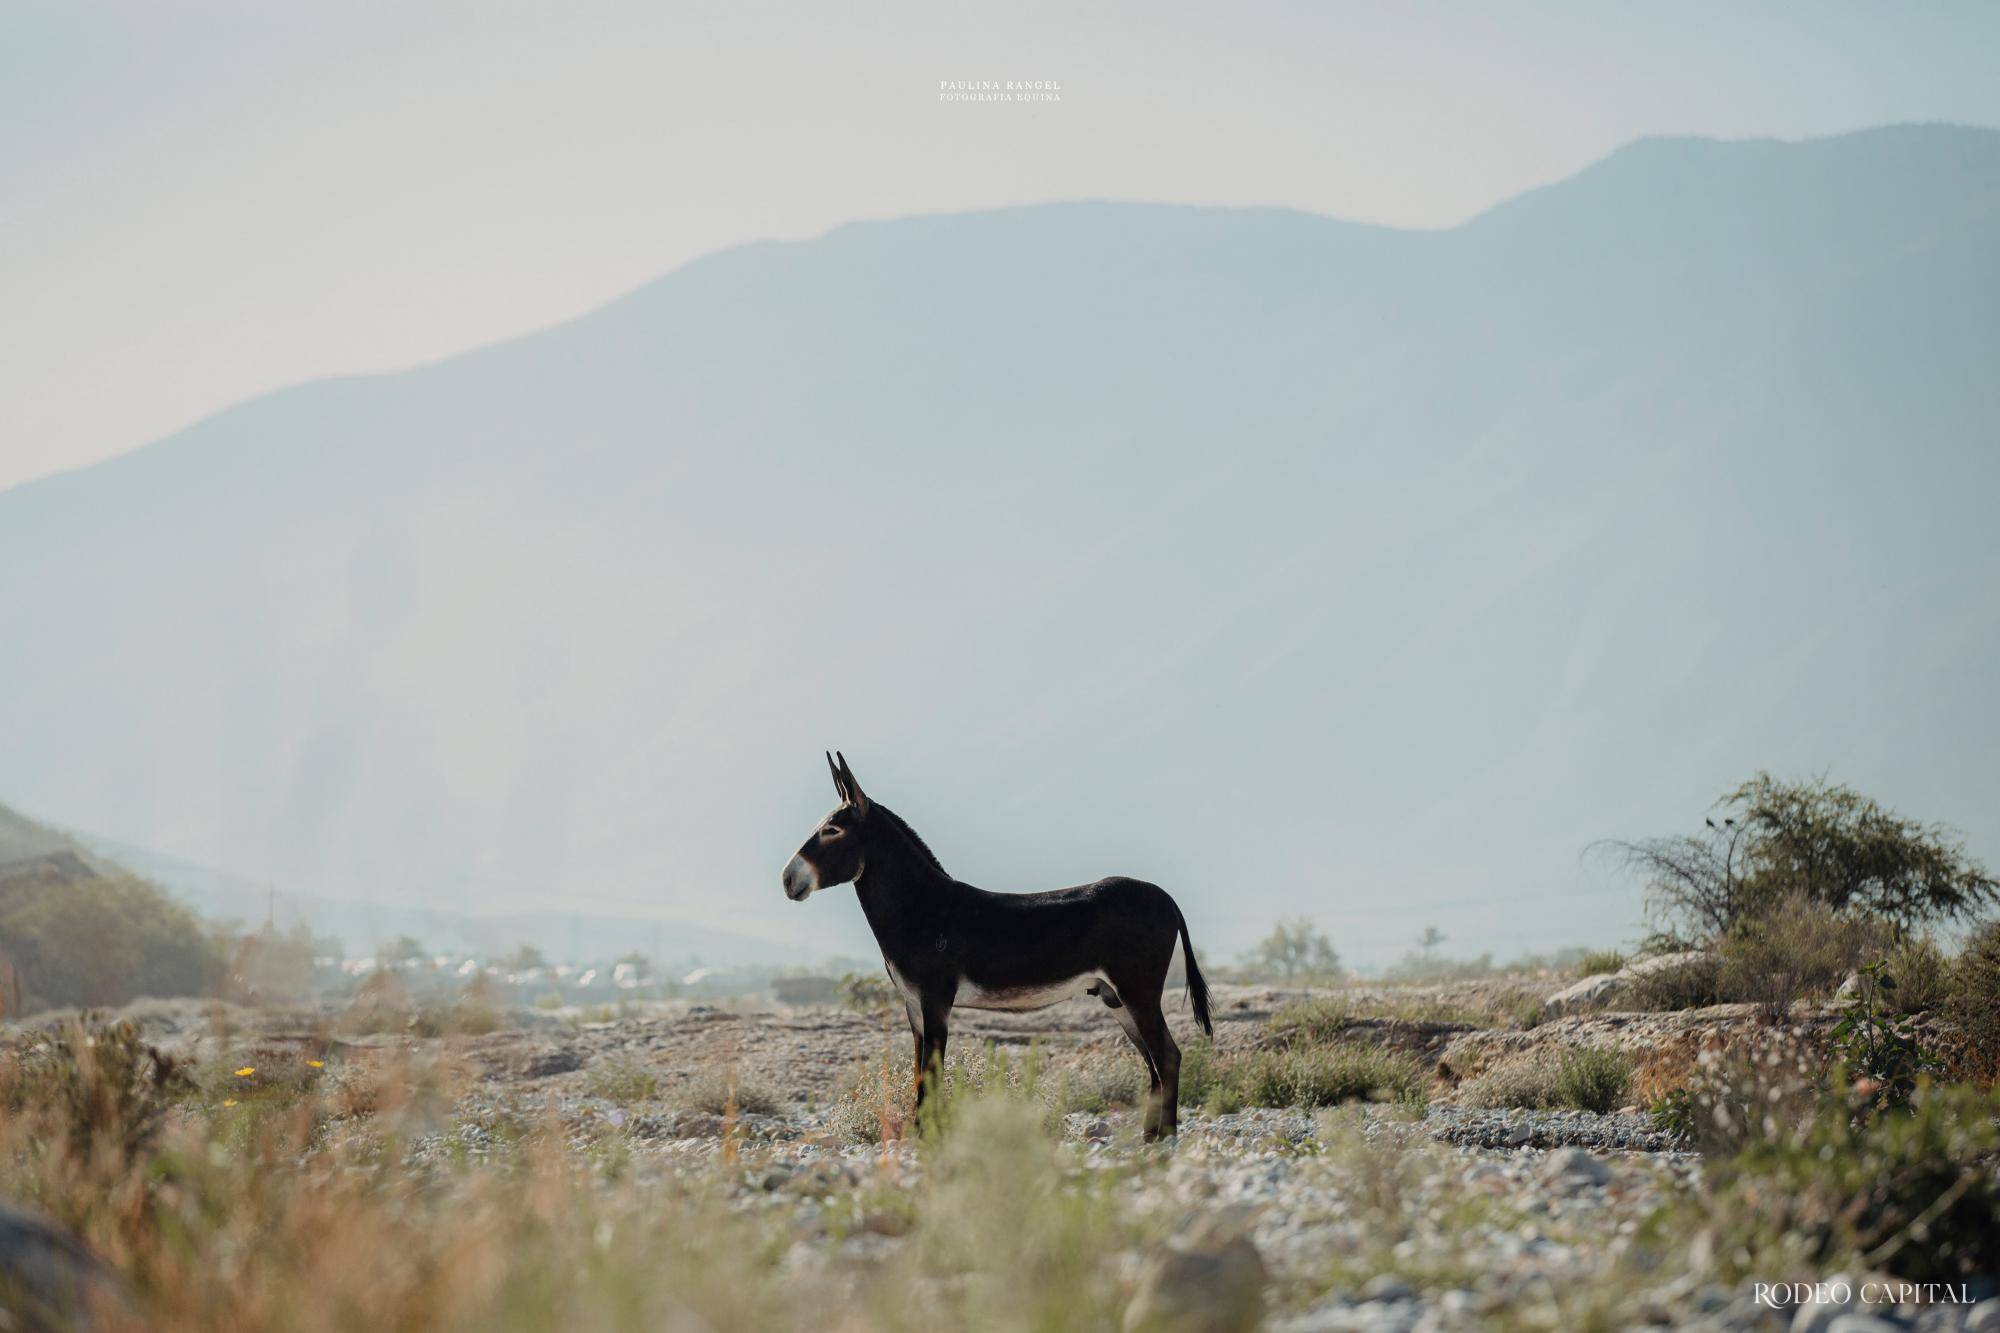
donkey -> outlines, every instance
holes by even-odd
[[[851,882],[901,997],[915,1040],[916,1098],[921,1110],[927,1073],[942,1067],[950,1012],[955,1007],[1020,1011],[1044,1008],[1081,993],[1096,996],[1111,1009],[1145,1063],[1151,1080],[1144,1130],[1148,1141],[1177,1133],[1180,1053],[1162,1012],[1162,993],[1178,937],[1195,1019],[1203,1031],[1213,1035],[1207,987],[1199,971],[1181,911],[1167,892],[1150,883],[1119,876],[1072,888],[1024,895],[989,892],[952,879],[915,831],[890,809],[867,798],[843,757],[826,756],[841,803],[815,829],[782,872],[787,898],[801,902],[819,889]]]

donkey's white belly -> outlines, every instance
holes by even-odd
[[[1047,1007],[1082,994],[1094,985],[1105,984],[1102,978],[1095,974],[1086,974],[1038,987],[1005,988],[988,990],[967,979],[961,981],[955,1000],[955,1007],[994,1010],[1032,1010]]]

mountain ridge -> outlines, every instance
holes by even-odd
[[[1190,920],[1234,949],[1269,916],[1311,909],[1368,958],[1413,935],[1361,906],[1391,883],[1413,912],[1494,891],[1563,903],[1587,941],[1634,927],[1632,894],[1574,869],[1590,838],[1669,827],[1756,767],[1825,769],[1993,845],[1971,726],[1978,647],[2000,638],[1976,496],[1991,488],[1998,270],[1976,238],[2000,208],[2000,132],[1911,130],[1707,154],[1732,160],[1705,197],[1642,169],[1705,150],[1636,148],[1445,231],[1403,232],[1279,210],[1078,203],[870,223],[706,256],[575,320],[404,372],[313,383],[249,402],[123,458],[0,493],[0,629],[32,647],[0,667],[0,788],[71,823],[208,861],[224,836],[247,872],[321,891],[374,883],[366,864],[409,865],[414,886],[458,869],[707,912],[711,922],[794,929],[766,881],[824,804],[815,751],[833,743],[974,882],[1028,889],[1116,871],[1191,885]],[[1497,904],[1455,919],[1507,945],[1524,927]],[[865,948],[849,912],[832,919],[840,950]]]

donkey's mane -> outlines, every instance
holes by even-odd
[[[872,802],[873,812],[884,817],[891,828],[899,831],[934,869],[950,878],[935,854],[909,824],[894,812],[879,802]]]

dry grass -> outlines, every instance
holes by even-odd
[[[1600,1047],[1555,1048],[1537,1047],[1501,1061],[1490,1070],[1466,1082],[1459,1091],[1459,1102],[1473,1107],[1530,1109],[1571,1108],[1605,1113],[1620,1108],[1634,1092],[1635,1072],[1632,1060],[1624,1053]]]
[[[1728,1000],[1757,1003],[1769,1019],[1781,1022],[1799,1002],[1827,999],[1856,968],[1888,953],[1895,945],[1889,927],[1881,921],[1839,914],[1824,904],[1798,895],[1778,903],[1772,911],[1740,923],[1720,941],[1719,989]]]
[[[877,1212],[872,1200],[893,1198],[911,1232],[893,1256],[863,1270],[832,1261],[833,1235],[799,1230],[790,1210],[736,1206],[743,1174],[724,1165],[646,1170],[632,1145],[613,1133],[579,1152],[565,1126],[524,1117],[508,1151],[486,1160],[437,1150],[452,1138],[453,1072],[398,1061],[269,1086],[269,1096],[226,1105],[188,1087],[129,1033],[77,1030],[38,1048],[0,1053],[0,1194],[47,1213],[80,1235],[115,1273],[126,1294],[102,1302],[100,1327],[166,1333],[299,1333],[646,1328],[913,1328],[1074,1329],[1116,1326],[1130,1283],[1119,1257],[1145,1237],[1113,1208],[1103,1173],[1066,1174],[1038,1101],[1004,1094],[1005,1074],[989,1068],[980,1087],[950,1098],[955,1131],[927,1141],[917,1187],[891,1163],[825,1208],[828,1216]]]
[[[676,1094],[676,1099],[683,1107],[722,1116],[740,1114],[775,1115],[782,1109],[783,1103],[778,1093],[766,1084],[752,1077],[744,1077],[733,1065],[702,1070]]]
[[[1275,1049],[1219,1051],[1205,1039],[1184,1048],[1180,1084],[1181,1105],[1200,1106],[1212,1113],[1232,1113],[1247,1106],[1321,1108],[1353,1102],[1391,1102],[1414,1105],[1423,1102],[1430,1082],[1412,1057],[1383,1046],[1344,1042],[1325,1045],[1296,1044]]]
[[[623,1105],[649,1101],[659,1097],[660,1079],[656,1070],[644,1061],[629,1057],[603,1060],[589,1070],[587,1086],[590,1094]]]

